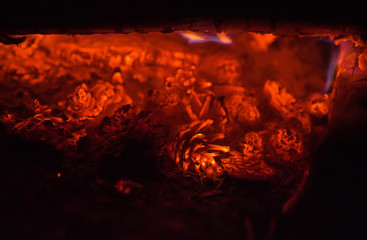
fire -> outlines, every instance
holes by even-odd
[[[82,138],[87,139],[96,156],[116,151],[112,156],[117,156],[130,139],[150,138],[158,154],[168,156],[184,174],[192,174],[216,180],[226,175],[236,178],[254,180],[265,180],[276,176],[282,166],[292,167],[295,162],[303,160],[309,153],[308,144],[316,119],[327,119],[330,106],[330,95],[322,93],[325,82],[321,80],[327,71],[326,89],[332,88],[330,84],[339,56],[329,56],[333,61],[325,68],[321,68],[322,64],[310,64],[297,54],[308,54],[296,38],[285,39],[280,36],[242,33],[230,35],[226,33],[215,34],[184,31],[163,36],[152,34],[143,35],[135,34],[127,35],[55,36],[33,35],[18,46],[0,47],[0,55],[2,96],[0,100],[2,112],[1,119],[10,129],[26,138],[42,140],[66,152],[77,152]],[[132,187],[142,187],[121,179],[114,188],[125,194],[130,193]],[[232,45],[233,50],[219,49],[203,43],[210,41]],[[177,33],[193,43],[202,43],[194,48],[177,40]],[[361,68],[365,68],[365,52],[359,58]],[[307,80],[299,79],[295,82],[288,79],[304,76]],[[309,40],[307,50],[318,42]],[[281,59],[288,59],[287,66],[283,66]],[[284,39],[284,48],[279,47]],[[279,72],[288,74],[279,77]],[[308,86],[308,90],[303,89],[304,84]],[[321,57],[315,61],[323,62]]]
[[[215,42],[227,45],[233,43],[232,39],[230,37],[227,33],[222,32],[214,34],[210,33],[197,32],[187,31],[178,31],[179,34],[183,37],[187,39],[188,39],[189,43],[200,43],[211,42]]]
[[[252,48],[262,51],[267,50],[269,45],[276,39],[276,36],[273,34],[264,34],[254,33],[250,33],[252,39],[250,43]]]
[[[327,78],[324,90],[324,93],[326,93],[330,91],[333,81],[337,66],[338,66],[338,62],[340,58],[340,49],[339,49],[335,47],[332,50],[331,58],[329,66],[327,72]]]

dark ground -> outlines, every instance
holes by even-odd
[[[295,239],[299,240],[318,239],[366,239],[365,229],[367,214],[366,204],[367,200],[367,170],[366,155],[367,117],[366,78],[354,83],[353,87],[342,86],[343,94],[335,99],[335,121],[330,125],[328,134],[313,156],[310,171],[310,176],[304,190],[304,195],[294,210],[278,219],[277,228],[274,235],[274,239]]]
[[[208,182],[202,185],[196,180],[176,173],[164,174],[160,169],[156,170],[153,164],[139,172],[136,165],[127,165],[135,171],[128,173],[122,159],[105,159],[99,162],[90,161],[87,157],[74,159],[66,156],[43,143],[25,141],[18,137],[7,133],[5,127],[1,125],[0,152],[0,185],[1,195],[0,202],[1,222],[0,229],[1,239],[249,239],[257,239],[363,239],[367,214],[365,205],[367,201],[366,186],[366,136],[367,102],[364,94],[356,94],[363,97],[352,97],[339,119],[331,125],[330,130],[323,143],[313,156],[309,179],[306,185],[302,199],[296,204],[295,208],[285,214],[280,214],[282,205],[295,188],[295,182],[288,182],[281,178],[263,182],[242,181],[226,178],[219,188],[221,192],[210,196],[209,192],[215,188],[215,184]],[[143,184],[143,189],[137,189],[127,196],[119,192],[114,187],[115,182],[124,176]],[[127,158],[135,156],[138,163],[145,162],[146,156],[140,148],[133,148]],[[273,238],[268,238],[270,225],[276,223]],[[366,89],[360,86],[359,93],[363,93]],[[60,171],[61,177],[56,176]]]
[[[0,33],[11,34],[21,33],[59,32],[64,33],[71,31],[101,29],[114,29],[118,32],[123,28],[134,28],[138,31],[148,27],[161,27],[167,31],[173,31],[172,26],[183,24],[190,24],[200,20],[210,21],[217,26],[226,21],[241,20],[252,22],[264,23],[271,29],[282,23],[299,24],[306,23],[310,25],[325,26],[341,25],[342,28],[351,26],[367,30],[365,9],[362,2],[355,1],[351,4],[347,2],[323,1],[269,1],[261,2],[252,0],[234,1],[135,1],[105,1],[101,2],[83,1],[62,1],[52,2],[35,0],[20,3],[16,1],[4,1],[2,7],[3,11],[0,17]]]
[[[140,147],[130,150],[124,159],[114,158],[105,158],[97,162],[88,160],[88,157],[72,158],[66,156],[41,142],[24,141],[20,137],[8,134],[2,125],[1,132],[0,188],[3,195],[0,199],[1,217],[1,239],[153,239],[245,239],[248,233],[244,222],[249,220],[257,237],[261,239],[267,237],[270,222],[279,214],[282,205],[291,194],[300,178],[273,179],[272,181],[258,182],[242,181],[225,178],[218,192],[213,192],[218,183],[205,180],[202,185],[197,177],[186,177],[175,171],[173,166],[160,163],[166,170],[155,169],[153,165],[145,164],[146,168],[142,167],[147,156],[143,154]],[[142,184],[143,189],[137,189],[127,196],[119,192],[114,187],[116,181],[124,177],[128,177]],[[128,163],[128,158],[134,158],[140,167]],[[126,167],[134,171],[126,172]],[[56,176],[60,171],[61,177]],[[167,174],[167,170],[173,170]]]

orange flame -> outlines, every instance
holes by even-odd
[[[211,42],[215,42],[227,45],[233,43],[232,39],[230,37],[227,33],[222,32],[214,34],[210,33],[197,32],[187,31],[178,31],[179,34],[183,37],[189,40],[189,43],[198,43]]]

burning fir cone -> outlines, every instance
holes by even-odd
[[[243,147],[243,151],[242,151],[244,158],[248,158],[247,159],[255,157],[256,158],[262,158],[263,156],[263,140],[259,133],[252,131],[245,133],[245,135],[243,141],[241,144]]]
[[[295,129],[284,128],[280,128],[275,131],[275,132],[271,137],[270,141],[273,148],[274,154],[279,157],[283,160],[291,162],[298,159],[301,155],[303,152],[303,144],[301,139],[297,133]]]
[[[193,93],[190,98],[186,99],[189,101],[183,101],[187,113],[192,121],[209,119],[213,119],[214,123],[213,124],[215,128],[219,130],[223,133],[225,132],[225,125],[227,122],[227,115],[225,110],[222,104],[219,100],[215,98],[214,94],[207,95],[202,97],[202,100],[199,99],[195,93]]]
[[[182,119],[181,115],[177,111],[177,105],[179,102],[174,96],[169,94],[167,91],[163,90],[159,91],[160,90],[149,90],[143,99],[143,101],[139,108],[151,112],[153,117],[155,116],[161,125],[169,125],[169,123],[177,122],[176,119]]]
[[[99,127],[98,135],[108,137],[116,135],[127,134],[130,132],[132,133],[135,131],[140,134],[152,130],[152,121],[151,116],[149,111],[143,111],[137,112],[135,108],[130,105],[125,105],[118,109],[117,109],[112,117],[107,117],[103,119]]]
[[[309,115],[303,110],[301,106],[296,100],[285,88],[280,86],[277,82],[268,80],[264,86],[264,90],[265,94],[269,97],[269,102],[272,107],[285,119],[289,119],[294,118],[298,120],[302,125],[302,127],[305,133],[311,133],[311,121]]]
[[[16,122],[14,118],[12,122],[12,127],[16,132],[21,134],[27,139],[32,139],[44,141],[49,144],[53,145],[58,149],[68,149],[71,147],[75,147],[77,143],[80,138],[86,135],[85,129],[80,127],[80,125],[67,122],[67,117],[60,109],[56,108],[51,108],[45,105],[41,105],[38,100],[34,100],[34,115],[24,120],[17,121]]]
[[[274,175],[275,170],[266,164],[262,159],[257,156],[251,157],[246,156],[236,151],[230,151],[230,156],[226,158],[222,158],[221,160],[223,168],[228,174],[230,176],[238,179],[259,180],[265,180]]]
[[[328,104],[329,96],[326,94],[323,95],[319,94],[313,94],[310,98],[308,102],[308,110],[311,115],[317,118],[321,118],[325,117],[328,113]]]
[[[96,148],[92,149],[93,155],[96,159],[105,159],[106,155],[117,162],[109,162],[113,165],[106,164],[110,167],[112,167],[111,171],[115,171],[130,179],[149,179],[158,172],[159,161],[159,157],[162,153],[162,149],[167,140],[164,130],[160,124],[159,119],[153,118],[149,111],[140,111],[129,105],[125,105],[116,111],[112,117],[105,117],[100,124],[97,133],[88,135]]]
[[[222,165],[225,171],[227,172],[229,176],[240,179],[257,180],[265,180],[275,174],[275,170],[266,164],[264,160],[263,147],[263,139],[260,133],[252,131],[245,133],[243,140],[240,144],[242,147],[242,154],[236,151],[231,151],[229,157],[221,159]]]
[[[95,100],[92,96],[91,92],[88,89],[87,85],[83,83],[83,84],[79,86],[75,89],[74,93],[67,98],[66,102],[61,102],[58,104],[62,107],[65,107],[71,118],[74,118],[82,121],[91,118],[98,116],[100,112],[96,109],[96,105]]]
[[[240,64],[238,60],[236,59],[224,59],[220,58],[220,60],[216,63],[217,71],[217,80],[219,84],[221,84],[232,85],[238,81],[239,75]]]
[[[55,111],[49,107],[45,105],[41,105],[38,99],[34,100],[34,105],[33,110],[35,115],[19,123],[14,126],[15,129],[20,130],[24,128],[30,129],[36,126],[41,124],[45,125],[45,121],[46,122],[50,125],[54,126],[58,126],[59,124],[63,123],[66,118],[66,116],[61,114],[55,114]]]
[[[167,148],[172,159],[175,159],[176,163],[182,168],[184,172],[194,171],[198,173],[203,177],[208,177],[215,179],[224,173],[222,172],[227,172],[229,176],[240,179],[257,180],[263,180],[267,179],[274,174],[274,170],[263,161],[262,145],[262,140],[259,134],[255,132],[250,132],[245,135],[245,140],[243,144],[243,154],[236,151],[230,151],[230,147],[213,144],[214,141],[225,137],[222,133],[215,133],[210,134],[206,133],[213,122],[211,119],[205,121],[195,121],[178,132],[174,142],[168,144]],[[228,152],[230,157],[226,156]]]
[[[165,86],[168,92],[175,93],[181,96],[184,96],[185,94],[189,95],[194,91],[201,93],[199,92],[207,92],[205,91],[208,87],[212,87],[212,83],[203,80],[198,78],[196,71],[196,65],[192,64],[189,69],[179,68],[177,69],[173,75],[173,76],[166,77],[165,82]]]
[[[127,95],[122,85],[121,84],[113,85],[112,84],[108,82],[103,82],[101,81],[96,83],[90,90],[93,94],[93,95],[96,100],[96,104],[98,111],[102,112],[110,105],[115,104],[122,105],[131,104],[132,102],[131,98]],[[120,81],[122,80],[121,78]]]
[[[34,101],[34,108],[33,106],[34,115],[26,119],[16,122],[15,119],[11,119],[14,120],[12,122],[14,130],[19,133],[23,133],[27,134],[27,133],[37,129],[40,130],[45,130],[51,127],[52,128],[56,127],[62,124],[67,118],[65,115],[57,114],[54,113],[53,109],[52,109],[45,105],[41,105],[37,99],[35,100]]]
[[[143,108],[149,111],[153,111],[158,109],[160,110],[164,108],[168,108],[173,109],[172,107],[178,104],[178,100],[174,98],[166,91],[162,90],[163,91],[155,90],[149,90],[146,96],[144,97]]]
[[[209,119],[204,121],[195,121],[180,130],[173,141],[167,145],[167,149],[171,157],[182,169],[185,173],[190,171],[199,173],[203,177],[209,177],[214,179],[223,173],[223,169],[218,163],[216,159],[225,153],[228,153],[231,149],[227,146],[225,146],[214,144],[216,140],[224,138],[224,133],[212,133],[211,127],[214,121]]]
[[[132,119],[134,119],[135,115],[135,111],[133,110],[132,109],[131,105],[125,105],[115,111],[114,115],[111,117],[107,117],[103,119],[99,128],[98,134],[101,136],[111,136],[116,133],[119,132],[125,132],[130,128],[132,123]]]
[[[66,101],[59,102],[59,106],[64,107],[69,118],[78,121],[83,121],[94,118],[102,114],[105,108],[110,104],[128,104],[133,103],[131,99],[125,92],[122,85],[113,85],[108,82],[99,82],[93,86],[90,90],[86,84],[79,85],[75,90],[74,93],[69,96]]]
[[[252,124],[257,122],[260,118],[260,113],[257,107],[257,102],[255,98],[248,96],[244,94],[236,94],[229,96],[224,99],[224,104],[228,111],[229,119],[235,122]]]
[[[192,109],[189,102],[200,102],[199,96],[195,90],[195,84],[197,81],[196,70],[196,66],[192,65],[189,69],[185,69],[180,68],[176,70],[173,76],[169,76],[165,78],[165,88],[168,93],[168,98],[173,99],[172,106],[176,106],[182,102],[186,105],[186,109],[188,114],[192,120],[196,120],[192,113]]]
[[[212,83],[198,78],[196,74],[196,65],[191,65],[190,69],[182,70],[184,69],[178,69],[172,77],[167,77],[165,81],[166,89],[168,93],[168,99],[176,99],[176,105],[179,103],[183,104],[186,112],[191,121],[210,119],[213,119],[215,123],[220,125],[223,133],[224,131],[224,124],[227,120],[226,113],[221,103],[208,88],[212,86]]]

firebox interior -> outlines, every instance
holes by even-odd
[[[183,31],[169,34],[158,33],[118,35],[32,35],[22,45],[3,48],[2,102],[5,109],[4,122],[27,137],[48,141],[58,149],[77,150],[79,140],[85,138],[109,148],[107,139],[135,127],[153,129],[159,137],[161,147],[186,173],[193,167],[202,178],[207,176],[215,178],[225,172],[237,177],[252,178],[241,172],[257,175],[264,171],[263,177],[274,174],[275,170],[265,164],[264,159],[277,163],[290,162],[307,156],[307,140],[313,128],[310,115],[320,119],[328,117],[328,94],[324,92],[328,74],[336,70],[331,63],[337,49],[331,40],[316,38],[282,37],[277,35],[238,32],[230,33],[199,33]],[[131,127],[131,121],[136,121],[135,125]],[[16,91],[7,91],[10,87]],[[17,100],[9,102],[9,98]]]
[[[241,239],[245,236],[250,240],[254,232],[262,239],[272,239],[276,216],[291,209],[301,194],[309,173],[310,158],[323,139],[330,123],[340,112],[334,110],[336,103],[340,102],[344,87],[366,75],[366,53],[363,46],[347,37],[286,35],[238,31],[214,33],[208,32],[177,31],[170,33],[153,32],[147,33],[72,35],[27,35],[25,40],[18,45],[0,45],[0,107],[3,147],[8,149],[0,169],[2,175],[10,179],[18,189],[18,195],[9,187],[7,196],[3,201],[14,209],[18,206],[18,196],[24,196],[29,206],[19,211],[4,213],[9,219],[7,234],[12,235],[17,223],[25,224],[41,212],[34,222],[21,232],[22,237],[39,236],[43,239],[51,235],[58,239],[65,239],[75,233],[81,238],[110,235],[112,240],[119,237],[144,239],[151,234],[158,238],[180,237],[185,238]],[[28,189],[34,187],[43,200],[28,195]],[[50,218],[50,230],[41,227]],[[26,185],[18,175],[31,179]],[[76,222],[83,222],[81,229]],[[137,227],[145,230],[139,233]]]

